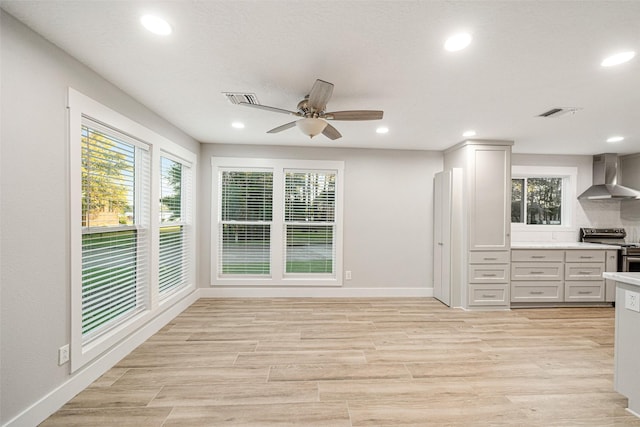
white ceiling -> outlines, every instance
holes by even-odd
[[[461,132],[475,128],[478,138],[515,140],[514,152],[561,154],[632,153],[640,150],[640,1],[259,1],[9,1],[1,0],[1,7],[196,139],[205,143],[236,143],[442,150],[464,139]],[[264,132],[294,119],[290,116],[232,105],[222,96],[221,91],[254,92],[262,104],[293,110],[318,77],[336,84],[328,110],[382,109],[385,113],[383,121],[331,122],[344,136],[333,142],[321,135],[310,141],[295,128],[273,135]],[[139,25],[139,16],[152,12],[167,19],[175,31],[168,37],[154,36]],[[463,29],[473,35],[473,43],[466,49],[453,54],[442,49],[446,37]],[[635,50],[639,55],[627,64],[610,68],[600,67],[603,57],[622,50]],[[558,118],[535,117],[553,107],[582,107],[582,111]],[[624,135],[625,141],[614,144],[604,142],[609,136]],[[385,136],[374,133],[379,124],[391,129]],[[237,119],[247,126],[240,131],[230,126]]]

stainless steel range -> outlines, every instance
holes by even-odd
[[[615,245],[620,247],[618,254],[618,271],[625,272],[640,272],[640,243],[634,242],[630,242],[626,240],[627,234],[624,228],[580,228],[580,240],[583,242],[604,244]]]

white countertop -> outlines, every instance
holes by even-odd
[[[611,249],[616,250],[620,248],[619,246],[592,243],[578,242],[545,242],[542,241],[538,242],[511,242],[511,249],[598,249],[602,250]]]
[[[640,273],[636,272],[604,272],[603,275],[604,278],[613,280],[631,285],[640,286]]]

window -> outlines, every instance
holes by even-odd
[[[191,170],[190,165],[178,159],[174,159],[165,154],[160,156],[160,202],[159,253],[159,276],[158,280],[160,296],[164,298],[179,289],[191,284],[191,266],[193,262],[189,249],[192,245],[192,239],[190,231],[191,223],[191,203],[190,199],[191,191]]]
[[[335,214],[335,188],[336,172],[308,171],[294,171],[286,170],[285,174],[284,219],[285,223],[286,257],[285,274],[308,273],[333,274],[335,254],[334,250]]]
[[[146,203],[149,186],[149,156],[148,147],[112,129],[107,128],[85,117],[82,128],[82,333],[84,343],[147,306],[146,289],[148,278],[146,273],[148,260],[148,207]]]
[[[227,284],[282,284],[339,285],[341,280],[341,234],[340,205],[342,162],[315,162],[305,161],[214,158],[212,162],[215,193],[212,198],[215,217],[212,236],[214,257],[212,276],[212,283]]]
[[[511,221],[517,223],[533,224],[556,225],[562,225],[562,182],[563,178],[558,177],[536,178],[520,178],[512,179],[512,204]]]
[[[192,224],[192,169],[195,165],[196,155],[74,90],[69,88],[69,151],[71,288],[71,339],[70,346],[71,372],[76,371],[140,329],[194,290],[194,228]]]
[[[252,169],[244,170],[221,170],[221,190],[219,232],[219,251],[218,266],[221,276],[246,275],[269,277],[271,272],[270,247],[272,221],[273,185],[273,173],[269,171],[263,171]]]
[[[572,207],[571,203],[575,198],[575,184],[577,173],[576,168],[536,167],[513,166],[512,179],[511,221],[513,225],[525,228],[536,227],[542,227],[546,229],[550,227],[569,227],[572,222]]]

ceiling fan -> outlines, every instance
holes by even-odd
[[[298,126],[302,132],[312,138],[320,133],[333,140],[340,138],[342,136],[338,130],[327,122],[327,120],[360,121],[358,120],[378,120],[383,118],[383,111],[377,110],[357,110],[326,112],[325,108],[332,95],[334,84],[318,79],[317,78],[309,94],[304,97],[297,105],[298,112],[244,101],[237,104],[269,111],[293,115],[301,118],[294,121],[277,127],[268,131],[267,133],[277,133],[293,127]]]

